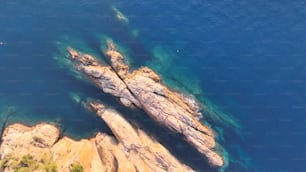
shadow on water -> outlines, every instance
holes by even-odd
[[[79,104],[75,103],[77,102],[71,103],[73,102],[72,98],[67,95],[70,93],[66,93],[69,102],[68,106],[63,108],[67,108],[67,113],[61,116],[61,122],[63,127],[67,127],[64,134],[75,138],[76,139],[80,139],[86,137],[92,137],[95,133],[99,131],[104,132],[111,135],[112,133],[103,120],[102,120],[97,116],[92,114],[86,110]],[[109,95],[104,93],[96,87],[88,82],[87,81],[83,82],[71,76],[66,76],[71,78],[71,81],[69,85],[71,92],[80,93],[84,93],[86,96],[101,100],[105,100],[107,102],[111,104],[116,104],[117,101],[113,97]],[[65,113],[65,109],[60,110],[56,110]],[[65,71],[63,68],[63,74]],[[67,73],[63,75],[68,75]]]

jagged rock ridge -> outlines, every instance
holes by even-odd
[[[75,66],[76,69],[85,75],[103,91],[117,97],[124,106],[132,108],[136,107],[144,110],[151,118],[173,131],[182,134],[187,141],[201,153],[207,157],[211,165],[214,166],[220,167],[224,165],[224,159],[214,150],[216,145],[214,132],[207,126],[196,120],[203,115],[199,112],[199,106],[194,99],[179,93],[171,90],[161,83],[161,79],[154,71],[147,67],[143,67],[137,70],[130,71],[129,67],[125,62],[123,55],[117,50],[113,43],[109,41],[108,44],[108,50],[104,53],[109,58],[110,66],[101,64],[96,58],[90,55],[78,52],[70,47],[67,49]]]

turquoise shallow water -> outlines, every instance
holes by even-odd
[[[69,44],[82,51],[93,54],[103,60],[103,56],[100,51],[103,37],[109,36],[124,49],[129,58],[130,63],[135,67],[146,65],[157,71],[168,85],[184,92],[193,94],[204,106],[203,112],[208,122],[219,134],[219,141],[228,150],[230,165],[225,171],[305,171],[305,97],[306,36],[305,5],[303,1],[279,2],[222,1],[218,2],[206,1],[153,1],[147,2],[131,1],[127,2],[113,1],[88,1],[84,0],[70,1],[31,1],[23,2],[14,0],[8,1],[0,1],[0,40],[6,44],[0,46],[0,107],[4,112],[7,105],[14,105],[18,111],[9,120],[31,124],[41,121],[52,121],[61,124],[66,134],[76,138],[90,137],[97,131],[110,132],[103,122],[93,114],[87,112],[71,99],[71,93],[79,93],[86,97],[98,98],[122,112],[129,119],[140,125],[168,147],[176,155],[185,162],[200,171],[204,171],[206,165],[202,157],[177,136],[156,125],[142,112],[134,112],[120,106],[113,97],[106,95],[86,81],[77,78],[61,60],[66,54],[60,51]],[[118,9],[128,18],[128,22],[121,21],[116,18],[114,7]]]

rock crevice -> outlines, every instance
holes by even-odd
[[[190,97],[177,92],[170,89],[162,83],[160,77],[154,71],[147,67],[142,67],[138,70],[130,71],[129,67],[125,62],[124,56],[118,51],[113,43],[108,40],[108,48],[105,54],[109,59],[110,63],[110,66],[101,64],[96,58],[90,55],[80,53],[71,48],[67,49],[75,66],[75,69],[84,74],[103,91],[117,97],[122,104],[127,107],[134,108],[136,107],[142,109],[154,120],[173,131],[183,135],[185,140],[198,150],[201,153],[206,156],[212,166],[220,167],[224,165],[224,161],[221,155],[220,155],[214,150],[216,146],[215,138],[215,134],[212,129],[196,120],[203,116],[199,111],[199,106],[195,100]]]

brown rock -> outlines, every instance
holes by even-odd
[[[136,172],[136,170],[134,166],[127,158],[124,152],[124,149],[122,145],[118,143],[116,139],[105,134],[98,133],[96,136],[95,142],[98,152],[101,157],[105,158],[101,159],[103,164],[107,167],[106,171],[110,171],[125,172],[125,171],[132,172]]]
[[[75,163],[79,163],[83,166],[84,170],[84,171],[93,172],[98,172],[105,171],[106,167],[101,163],[101,160],[96,148],[95,144],[89,140],[85,139],[78,141],[73,140],[67,137],[65,137],[61,139],[51,148],[51,151],[53,155],[53,159],[56,163],[58,167],[60,170],[58,171],[69,172],[69,171],[71,164]]]
[[[171,171],[175,172],[186,171],[192,171],[190,168],[182,164],[164,147],[159,143],[138,128],[134,127],[119,114],[115,110],[105,108],[104,106],[96,102],[89,102],[88,105],[99,116],[103,119],[112,131],[119,143],[117,147],[120,147],[126,156],[128,160],[132,163],[137,171]]]
[[[84,55],[80,53],[77,52],[71,48],[68,48],[68,51],[72,57],[72,59],[75,63],[75,66],[78,71],[80,71],[88,76],[91,81],[92,81],[100,88],[105,92],[120,98],[121,103],[128,107],[141,107],[141,105],[128,89],[125,84],[118,76],[116,72],[109,66],[105,66],[101,65],[98,61],[93,58],[88,58],[88,55]],[[95,64],[93,65],[88,65],[90,64]]]
[[[110,41],[108,41],[108,49],[106,53],[106,54],[110,59],[110,63],[111,61],[112,66],[117,73],[121,78],[124,78],[129,71],[129,67],[128,65],[124,63],[124,58],[116,49],[114,44]]]
[[[67,137],[59,139],[59,130],[54,126],[45,123],[30,127],[20,124],[11,125],[6,128],[2,137],[3,142],[0,147],[1,160],[4,161],[5,157],[10,155],[16,158],[20,158],[26,155],[31,155],[35,161],[39,162],[41,158],[46,156],[51,158],[57,164],[57,170],[63,172],[69,172],[72,164],[77,163],[81,164],[85,172],[129,172],[146,171],[150,172],[161,171],[180,172],[193,171],[191,168],[181,163],[165,148],[159,143],[138,128],[134,127],[119,114],[115,111],[110,109],[106,109],[103,105],[95,102],[88,103],[88,108],[96,112],[107,124],[111,129],[115,136],[115,138],[99,132],[93,139],[84,139],[77,141]],[[8,164],[3,171],[10,172],[15,170]],[[42,171],[39,167],[36,171]]]
[[[160,78],[156,73],[147,67],[143,67],[130,73],[122,55],[116,49],[113,44],[109,42],[109,47],[106,56],[108,56],[112,67],[107,66],[100,64],[93,58],[88,58],[82,54],[70,48],[68,49],[73,61],[78,62],[75,63],[76,69],[80,71],[84,74],[94,83],[105,92],[117,97],[124,106],[131,107],[135,106],[146,111],[151,118],[175,132],[182,134],[186,140],[200,152],[207,157],[211,165],[214,166],[220,167],[224,165],[224,161],[220,155],[214,151],[215,145],[216,147],[214,132],[208,127],[196,120],[203,115],[199,111],[199,106],[194,99],[179,93],[171,90],[161,83]],[[89,64],[97,64],[94,66]]]
[[[8,126],[5,130],[2,137],[2,142],[0,151],[1,159],[2,159],[7,155],[13,153],[17,153],[21,157],[27,154],[31,149],[31,154],[36,157],[41,157],[45,153],[49,154],[49,148],[55,144],[59,137],[59,130],[55,127],[51,125],[44,123],[31,127],[16,123],[16,124]]]

